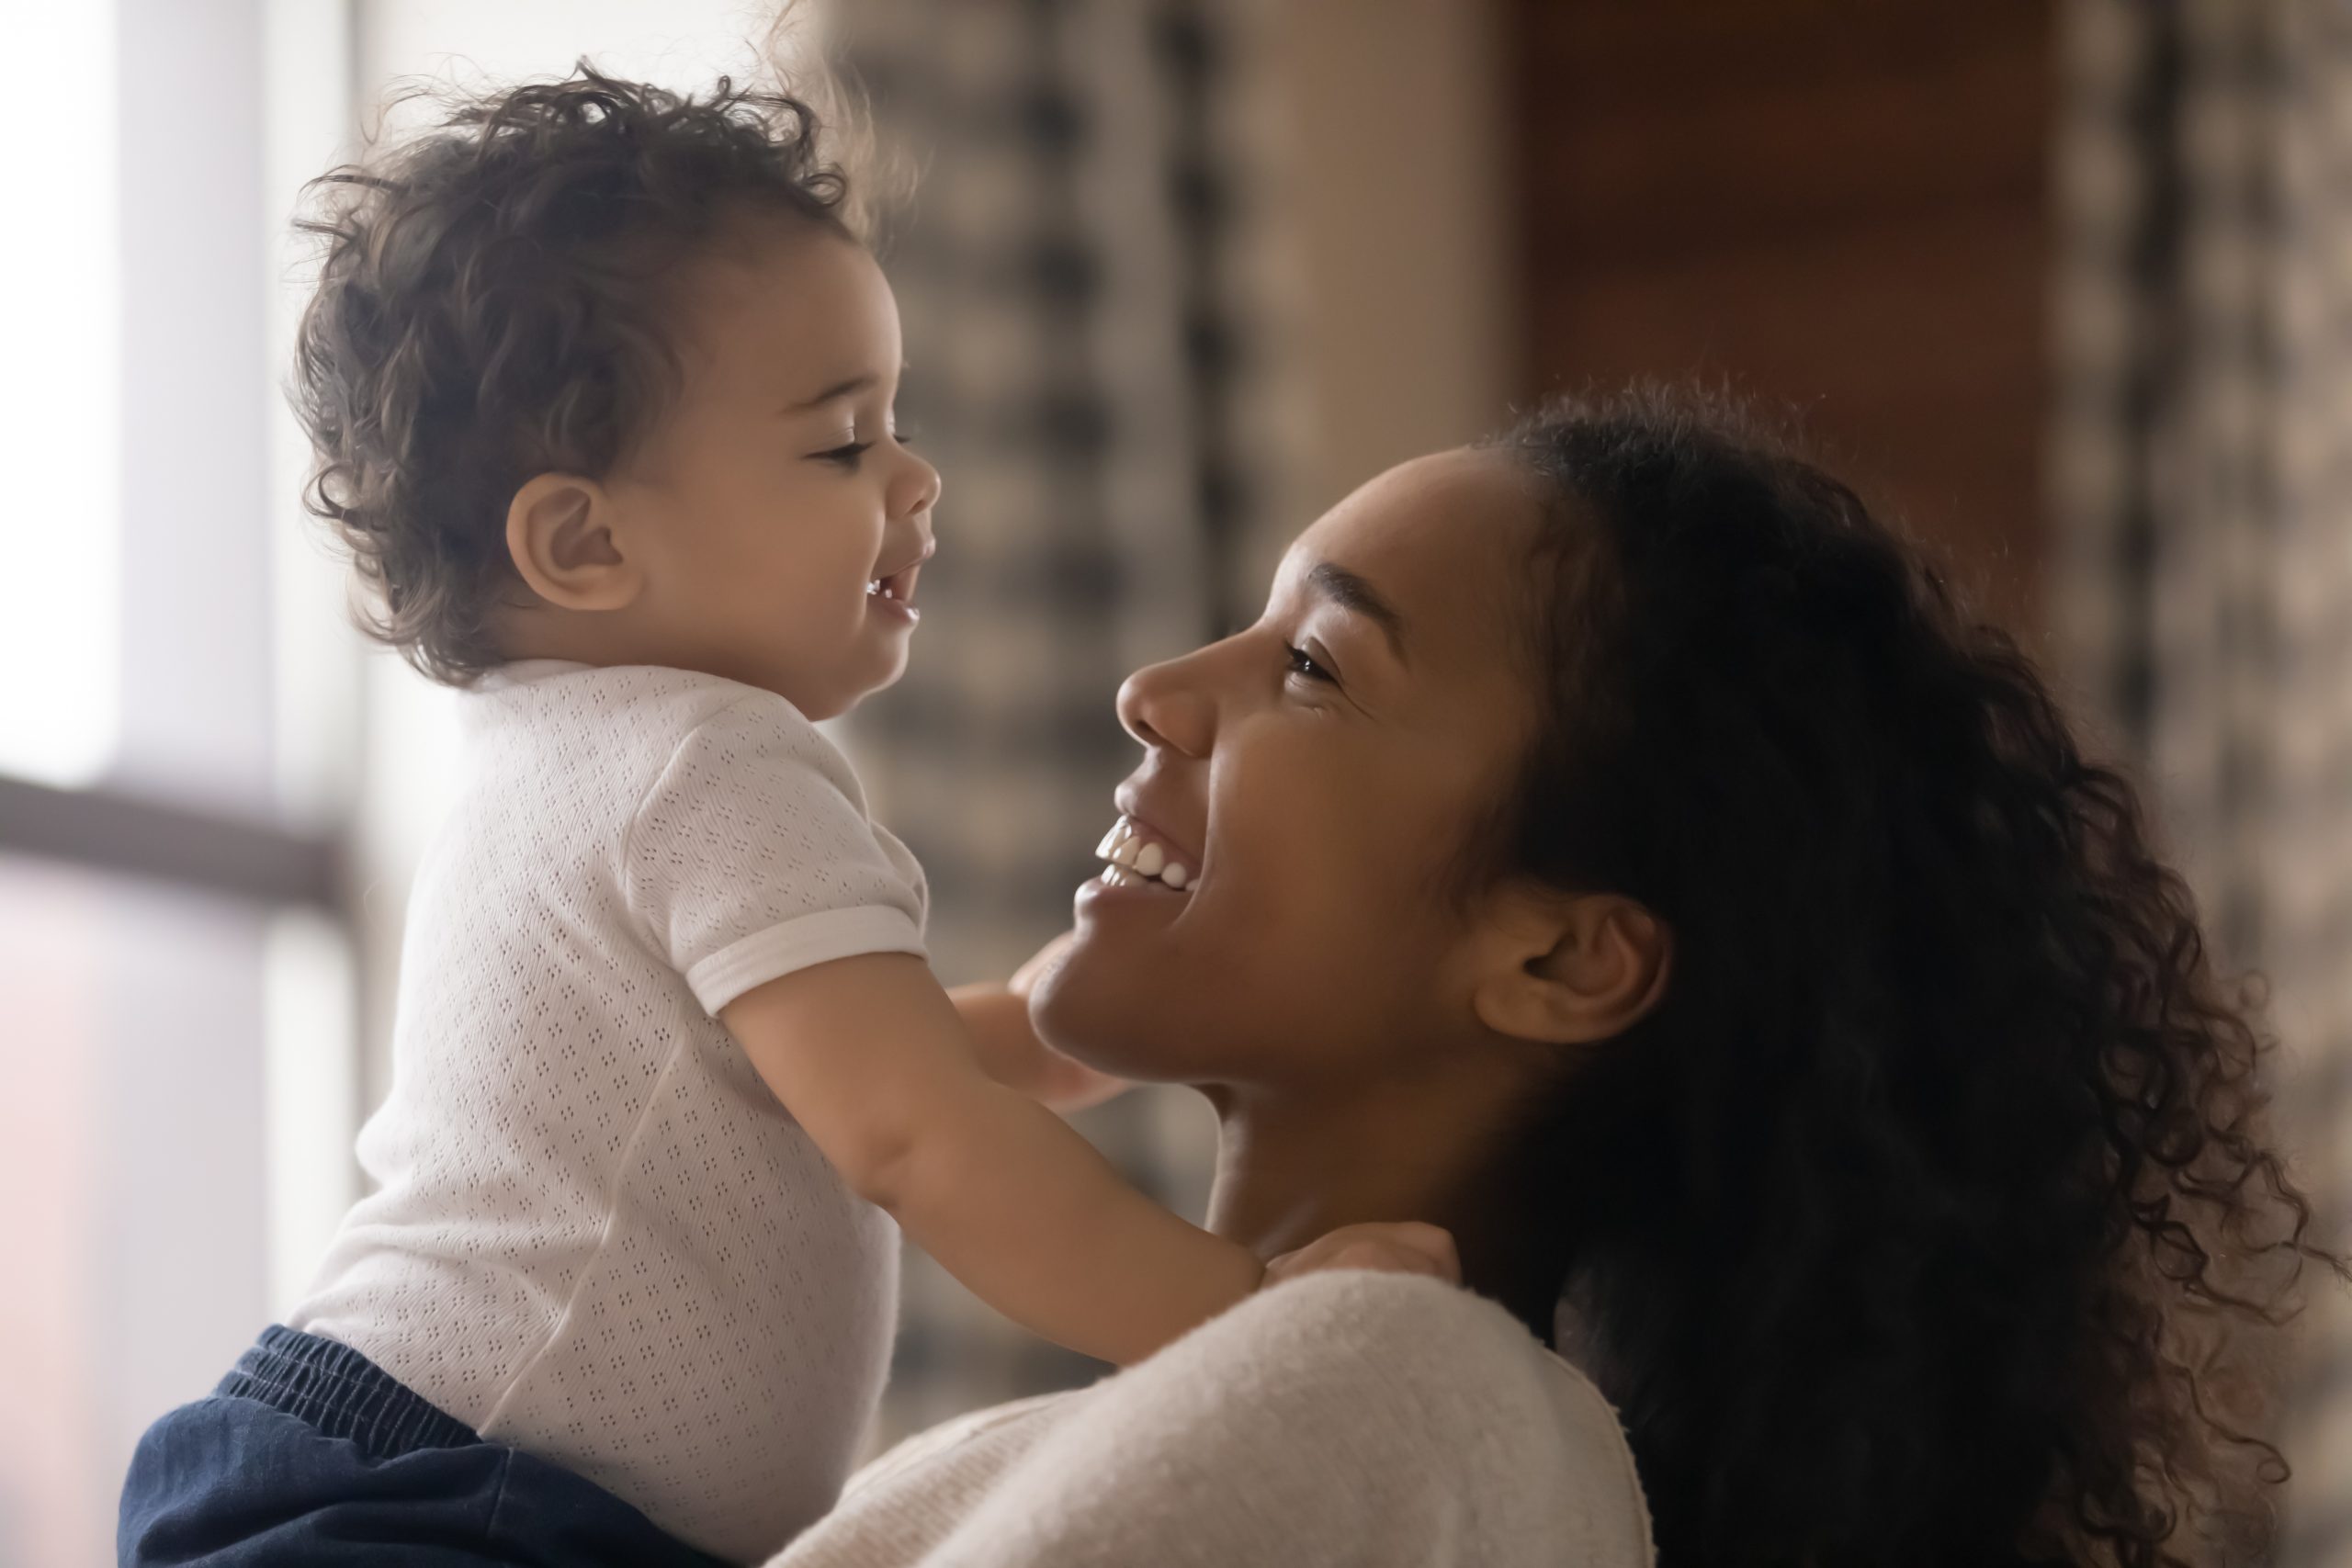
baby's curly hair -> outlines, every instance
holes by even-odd
[[[445,112],[430,130],[311,182],[298,229],[324,242],[320,280],[300,323],[292,398],[316,456],[304,502],[345,545],[372,604],[358,609],[361,628],[435,680],[462,686],[500,660],[490,613],[514,579],[504,544],[505,510],[518,486],[540,471],[605,475],[661,412],[676,383],[670,284],[681,262],[723,240],[746,217],[774,214],[860,239],[865,218],[851,200],[854,123],[827,125],[807,97],[718,81],[706,96],[683,95],[605,75],[582,61],[569,78],[434,100]]]
[[[1721,398],[1656,387],[1549,405],[1490,444],[1538,486],[1547,513],[1529,571],[1528,657],[1546,716],[1489,844],[1493,872],[1634,897],[1674,931],[1674,978],[1658,1010],[1532,1098],[1478,1205],[1500,1244],[1498,1291],[1541,1331],[1565,1296],[1578,1352],[1624,1418],[1668,1566],[2082,1563],[2142,1568],[2260,1562],[2284,1461],[2266,1435],[2270,1353],[2305,1269],[2343,1276],[2268,1130],[2258,991],[2215,972],[2185,881],[2160,859],[2132,784],[2086,753],[2043,679],[2009,637],[1975,620],[1928,559],[1747,410]]]

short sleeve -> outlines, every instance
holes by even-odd
[[[924,888],[920,869],[898,842],[871,820],[860,784],[845,756],[809,721],[780,698],[739,701],[699,722],[678,745],[636,810],[623,848],[622,882],[627,903],[656,951],[684,977],[700,1005],[713,1015],[741,995],[774,978],[837,959],[874,953],[923,953]]]

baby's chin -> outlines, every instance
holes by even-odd
[[[806,681],[781,680],[768,684],[811,721],[820,722],[839,718],[855,710],[860,705],[899,682],[906,671],[907,660],[901,654],[880,672],[858,671],[849,678],[821,686]]]
[[[899,647],[885,653],[878,666],[857,672],[856,678],[846,683],[846,694],[841,700],[840,712],[852,711],[862,703],[884,693],[899,682],[907,672],[910,660],[905,645],[902,639]]]

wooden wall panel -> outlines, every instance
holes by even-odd
[[[1727,377],[1757,396],[1799,408],[1815,444],[1842,475],[1942,547],[1989,613],[2028,634],[2036,626],[2043,536],[2038,461],[2045,414],[2045,216],[2055,0],[1507,0],[1520,254],[1526,321],[1520,381],[1524,393],[1652,374]]]

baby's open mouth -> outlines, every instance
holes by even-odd
[[[1167,846],[1153,838],[1128,817],[1122,815],[1098,846],[1097,856],[1110,863],[1100,878],[1106,886],[1136,886],[1153,884],[1180,892],[1186,889],[1197,873],[1173,858]]]
[[[936,540],[927,540],[921,553],[903,567],[868,581],[866,592],[869,596],[910,605],[918,576],[922,567],[936,551]]]
[[[866,592],[870,596],[905,603],[911,602],[915,583],[922,566],[918,563],[888,575],[869,581]]]

